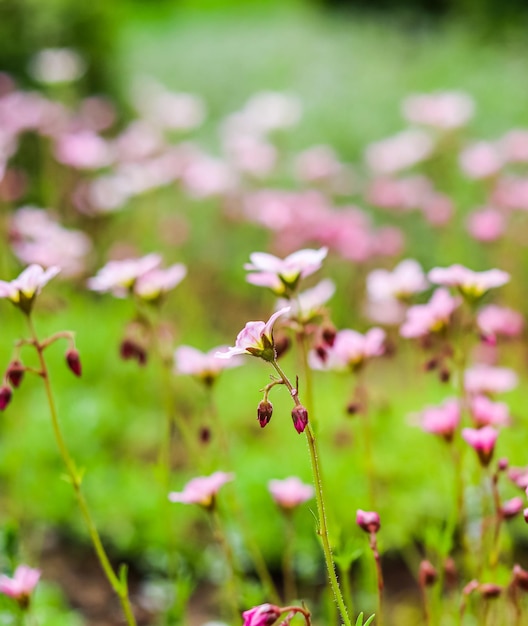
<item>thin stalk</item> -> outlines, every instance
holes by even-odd
[[[292,510],[284,510],[284,515],[286,530],[286,545],[284,550],[282,563],[284,584],[284,595],[286,600],[290,601],[297,598],[297,593],[294,569],[293,566],[293,551],[295,536],[295,530],[292,517]]]
[[[329,538],[324,500],[323,487],[316,439],[310,423],[308,423],[304,431],[306,435],[310,456],[317,507],[319,524],[318,533],[321,538],[324,556],[327,570],[335,602],[338,607],[345,626],[352,626],[338,581]],[[293,386],[275,359],[271,363],[281,378],[288,389],[296,406],[302,405],[299,400],[297,391]]]
[[[119,598],[128,626],[136,626],[136,621],[131,608],[126,582],[120,580],[114,571],[107,555],[83,494],[81,488],[82,477],[79,473],[66,445],[60,426],[50,381],[49,373],[43,352],[43,348],[39,342],[38,337],[32,319],[28,315],[28,323],[38,357],[50,411],[53,430],[60,454],[66,467],[70,481],[82,515],[85,521],[89,535],[106,578],[116,594]]]
[[[211,519],[213,524],[214,534],[223,551],[230,571],[226,583],[226,593],[232,615],[233,623],[238,622],[240,616],[239,613],[236,579],[237,571],[233,552],[225,534],[223,528],[215,503],[210,510]]]
[[[498,479],[499,477],[498,472],[494,472],[490,477],[492,497],[493,497],[494,511],[494,525],[492,543],[491,547],[489,564],[492,571],[495,570],[499,560],[500,534],[503,517],[500,500],[500,495],[498,489]]]
[[[378,596],[378,602],[377,625],[382,626],[382,618],[383,596],[384,583],[379,552],[377,545],[376,532],[370,532],[369,544],[373,554],[376,566]]]

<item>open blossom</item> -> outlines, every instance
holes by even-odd
[[[290,477],[283,480],[274,479],[269,481],[268,488],[275,502],[280,506],[286,509],[291,509],[312,498],[314,494],[314,490],[312,486],[304,483],[297,477]]]
[[[482,464],[485,466],[489,465],[494,451],[495,445],[499,432],[490,426],[486,426],[480,429],[466,428],[462,429],[462,437],[477,453]]]
[[[234,480],[234,474],[218,471],[209,476],[194,478],[186,484],[182,492],[170,492],[168,497],[171,502],[177,502],[187,504],[198,504],[208,509],[213,506],[215,497],[220,488],[226,483]]]
[[[251,263],[245,264],[244,268],[250,272],[246,277],[248,282],[255,285],[268,287],[278,295],[282,295],[294,289],[300,279],[310,275],[320,269],[322,262],[328,253],[328,249],[324,247],[317,250],[305,249],[295,252],[283,259],[267,253],[259,252],[252,253],[250,257]]]
[[[509,282],[510,276],[508,273],[498,269],[494,269],[478,272],[469,269],[461,265],[456,264],[445,268],[435,267],[428,273],[428,277],[431,282],[439,285],[455,287],[465,296],[473,298],[479,298],[491,288],[499,287]]]
[[[432,296],[429,303],[421,305],[414,305],[407,310],[405,323],[400,327],[400,333],[403,337],[410,338],[415,338],[425,336],[433,332],[438,332],[445,328],[449,323],[451,316],[455,309],[459,306],[460,302],[458,298],[452,297],[446,289],[437,289]]]
[[[262,358],[268,361],[273,361],[275,358],[275,353],[273,337],[273,326],[276,320],[290,311],[290,307],[285,307],[274,313],[266,323],[262,321],[251,321],[246,324],[244,328],[238,335],[234,347],[229,347],[226,351],[216,352],[215,357],[223,359],[230,358],[236,355],[247,354]]]
[[[385,350],[385,343],[386,335],[385,331],[379,328],[372,328],[364,334],[348,329],[337,331],[332,345],[325,347],[324,351],[311,351],[309,355],[310,366],[315,369],[333,369],[342,370],[350,368],[356,369],[362,365],[366,359],[382,355]]]
[[[471,394],[486,394],[501,393],[509,391],[515,388],[518,383],[518,377],[515,371],[511,369],[503,367],[496,367],[480,364],[478,364],[466,370],[464,376],[464,383],[466,391]]]
[[[334,283],[329,279],[325,279],[312,288],[306,290],[296,295],[295,299],[289,300],[280,298],[278,302],[278,307],[290,306],[290,311],[287,317],[296,319],[302,322],[306,322],[310,320],[318,314],[325,303],[334,295],[336,287]]]
[[[454,399],[447,399],[441,405],[428,407],[421,412],[421,425],[424,431],[441,436],[447,441],[451,441],[460,421],[461,412],[458,400]]]
[[[31,594],[39,581],[41,574],[39,570],[30,567],[26,565],[19,565],[16,569],[12,578],[5,575],[0,575],[0,593],[4,594],[14,599],[24,608],[28,606]]]
[[[111,261],[98,271],[96,276],[88,279],[88,287],[92,290],[100,292],[109,292],[118,297],[125,297],[133,288],[136,281],[142,276],[155,269],[160,265],[162,260],[160,255],[156,254],[150,254],[138,259],[131,259]]]
[[[0,281],[0,298],[6,298],[22,309],[25,313],[29,313],[32,308],[34,300],[44,286],[55,276],[59,273],[60,268],[53,266],[45,270],[40,265],[32,264],[25,269],[17,278],[9,282]]]
[[[428,288],[428,283],[424,273],[419,263],[412,259],[406,259],[399,263],[392,272],[384,269],[376,269],[369,273],[367,277],[367,292],[370,299],[374,301],[384,301],[391,298],[404,299],[416,293],[423,291]]]
[[[144,300],[152,301],[157,299],[179,284],[187,274],[187,269],[185,265],[178,263],[164,269],[159,268],[155,268],[139,276],[135,282],[134,287],[134,293]]]
[[[504,426],[509,424],[510,420],[509,408],[506,403],[493,401],[484,395],[476,395],[470,399],[470,409],[471,415],[477,427],[480,427],[488,425],[493,426]]]
[[[280,607],[267,603],[252,608],[242,613],[244,620],[243,626],[272,626],[278,619],[283,611],[282,611]]]
[[[510,308],[498,306],[498,305],[491,304],[482,308],[477,315],[477,323],[479,328],[485,337],[495,338],[496,336],[513,337],[519,336],[522,332],[524,327],[524,319],[521,313]]]
[[[184,374],[196,376],[208,384],[212,383],[222,370],[235,367],[241,365],[241,359],[236,357],[226,360],[217,359],[216,354],[227,350],[227,346],[221,346],[214,348],[208,352],[203,352],[193,347],[184,345],[177,348],[174,353],[175,372],[179,374]]]

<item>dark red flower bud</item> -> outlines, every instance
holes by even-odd
[[[147,353],[145,349],[140,345],[134,341],[130,339],[124,339],[121,344],[120,349],[120,353],[121,357],[125,360],[133,359],[137,360],[139,365],[144,365],[147,361]]]
[[[328,326],[324,328],[323,329],[322,334],[322,338],[324,342],[328,346],[332,347],[334,345],[336,334],[336,329],[333,327]]]
[[[304,431],[308,423],[308,414],[307,410],[304,406],[300,405],[296,405],[292,411],[292,417],[294,426],[297,432],[300,434]]]
[[[266,400],[262,400],[258,406],[257,413],[257,417],[261,427],[264,428],[268,424],[271,419],[273,411],[273,407],[272,403]]]
[[[502,592],[503,588],[499,585],[492,583],[484,583],[480,585],[478,589],[484,598],[490,599],[497,598]]]
[[[438,358],[434,357],[424,363],[424,367],[423,365],[425,371],[430,371],[434,370],[438,368],[439,364]]]
[[[66,353],[66,361],[69,368],[77,377],[80,377],[82,373],[82,370],[80,358],[78,351],[75,349],[69,349]]]
[[[2,411],[6,409],[11,400],[12,396],[12,391],[10,387],[4,384],[0,389],[0,410]]]
[[[323,363],[325,363],[327,359],[328,356],[326,347],[322,345],[318,345],[314,348],[316,353]]]
[[[211,431],[209,427],[205,426],[204,426],[200,428],[199,433],[199,438],[201,443],[205,445],[209,443],[211,439]]]
[[[290,340],[285,334],[277,338],[274,338],[274,345],[276,358],[278,359],[284,355],[288,351],[290,347]]]
[[[357,414],[360,410],[361,409],[361,405],[360,403],[356,401],[351,401],[346,407],[346,411],[348,415],[353,415]]]
[[[15,388],[19,387],[24,377],[25,369],[22,363],[18,360],[13,360],[9,365],[6,374],[6,376],[9,381]]]
[[[438,577],[437,571],[431,563],[427,560],[423,560],[420,564],[419,569],[419,580],[420,586],[424,587],[428,587],[433,585],[436,581]]]
[[[438,374],[440,382],[445,383],[449,382],[451,375],[450,371],[446,367],[442,367],[439,371]]]
[[[521,589],[526,592],[528,592],[528,571],[524,570],[520,565],[516,564],[513,569],[513,583]]]

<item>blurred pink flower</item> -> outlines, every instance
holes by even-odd
[[[292,509],[313,497],[314,493],[314,488],[310,485],[304,483],[297,477],[290,477],[283,480],[276,479],[269,481],[268,488],[275,502],[282,507],[286,509]]]
[[[507,392],[515,388],[518,383],[518,377],[515,371],[511,369],[503,367],[496,367],[479,364],[465,370],[464,383],[466,391],[471,394],[490,394]]]
[[[366,194],[366,198],[369,203],[381,208],[394,210],[400,212],[406,212],[420,208],[427,199],[433,192],[433,187],[431,181],[423,175],[413,175],[397,178],[382,177],[376,178],[369,184]]]
[[[511,467],[508,472],[508,477],[516,486],[524,491],[528,488],[528,467]]]
[[[74,132],[69,132],[61,135],[56,139],[55,152],[56,159],[61,163],[76,169],[87,170],[99,169],[108,166],[113,162],[114,156],[110,145],[107,141],[91,130],[81,130]]]
[[[298,154],[295,164],[295,170],[298,179],[304,182],[313,183],[335,180],[343,171],[343,166],[338,159],[336,154],[331,147],[324,145],[314,146]]]
[[[242,613],[244,620],[243,626],[272,626],[278,619],[283,611],[282,611],[280,607],[267,603],[252,608]]]
[[[19,565],[16,569],[12,578],[5,575],[0,575],[0,593],[4,594],[14,599],[19,603],[21,607],[26,608],[29,603],[30,597],[40,578],[41,572],[26,565]]]
[[[42,287],[46,285],[51,279],[59,273],[60,268],[52,266],[45,271],[40,265],[32,264],[25,269],[17,278],[9,282],[0,280],[0,298],[6,298],[22,309],[26,313],[30,312],[34,301],[36,297],[41,291]]]
[[[227,359],[231,358],[236,355],[247,354],[262,358],[268,361],[273,361],[275,358],[275,352],[273,338],[273,325],[279,317],[289,312],[290,307],[285,307],[275,312],[266,323],[262,321],[250,321],[238,335],[234,347],[229,347],[226,351],[216,352],[216,358]]]
[[[289,306],[290,310],[288,317],[304,322],[310,321],[313,317],[320,313],[322,306],[334,295],[336,287],[334,283],[329,279],[324,279],[315,286],[297,294],[295,298],[291,300],[280,298],[277,303],[278,308]]]
[[[176,264],[164,269],[156,268],[152,269],[138,277],[134,284],[134,293],[143,300],[152,301],[157,299],[179,284],[183,280],[187,273],[187,269],[185,265],[181,264]]]
[[[421,426],[424,431],[441,436],[447,441],[452,441],[455,432],[460,420],[461,414],[459,401],[456,399],[448,399],[438,406],[431,406],[424,409],[421,413]]]
[[[506,519],[510,519],[514,517],[523,510],[524,503],[522,497],[515,497],[503,502],[500,511],[502,516]]]
[[[385,343],[386,335],[385,331],[379,328],[372,328],[364,334],[348,329],[342,330],[337,332],[332,346],[325,347],[324,352],[313,350],[309,353],[310,366],[314,369],[323,370],[342,370],[350,368],[355,369],[361,366],[367,359],[382,355],[385,350]]]
[[[425,218],[431,225],[440,227],[446,225],[452,218],[454,211],[454,205],[452,199],[443,193],[433,192],[426,197],[421,207],[420,207]]]
[[[431,333],[440,331],[448,325],[452,314],[460,303],[460,299],[451,296],[447,290],[440,288],[435,291],[427,304],[411,306],[407,311],[406,315],[406,319],[400,330],[401,337],[410,338],[415,338],[425,336]]]
[[[427,159],[432,153],[434,146],[433,138],[423,130],[417,129],[409,129],[387,138],[370,144],[366,151],[366,160],[370,168],[375,172],[381,174],[390,174],[413,166]]]
[[[482,465],[486,466],[490,463],[498,436],[499,432],[490,426],[486,426],[480,429],[464,428],[462,431],[462,437],[477,453],[482,464]]]
[[[498,269],[476,272],[458,264],[444,268],[438,267],[432,269],[428,274],[428,278],[432,283],[447,286],[455,287],[465,296],[473,298],[479,298],[491,288],[499,287],[509,282],[510,276],[508,273]]]
[[[224,149],[228,162],[233,165],[236,170],[258,178],[263,178],[271,174],[277,162],[278,155],[277,150],[271,143],[261,137],[248,133],[232,133],[224,138]]]
[[[160,255],[153,253],[138,259],[131,259],[111,261],[98,271],[96,276],[88,279],[87,283],[89,288],[94,291],[103,292],[109,292],[118,297],[124,297],[132,291],[136,282],[140,277],[157,268],[161,263],[162,259]]]
[[[498,305],[491,304],[482,308],[477,315],[477,323],[479,328],[485,337],[495,338],[497,336],[514,337],[518,336],[522,333],[524,326],[524,319],[521,313],[510,308],[498,306]]]
[[[197,376],[208,384],[212,383],[221,372],[222,370],[239,366],[242,364],[242,359],[235,357],[226,360],[222,360],[216,357],[216,353],[229,350],[227,346],[219,346],[205,353],[200,351],[193,347],[184,345],[177,348],[174,353],[175,372],[180,374]]]
[[[356,522],[359,527],[364,531],[372,534],[378,532],[380,528],[380,517],[377,512],[365,511],[358,508],[356,515]]]
[[[514,129],[507,132],[499,141],[499,150],[505,161],[512,163],[523,163],[528,162],[528,130],[524,129]]]
[[[289,290],[294,289],[300,279],[310,275],[319,270],[328,252],[328,248],[324,247],[317,250],[307,249],[299,250],[282,259],[270,254],[261,252],[255,252],[250,255],[250,263],[245,264],[244,268],[250,272],[246,278],[249,283],[270,288],[278,295],[282,295]]]
[[[241,113],[242,122],[245,127],[256,132],[267,133],[277,130],[289,128],[297,124],[301,117],[302,110],[300,101],[295,97],[284,93],[268,91],[264,91],[255,94],[247,101]]]
[[[444,130],[450,130],[463,126],[472,118],[475,106],[472,97],[463,92],[453,91],[445,91],[427,94],[414,94],[407,97],[403,103],[403,113],[406,120],[412,123],[425,125]]]
[[[472,418],[477,427],[490,426],[504,426],[509,424],[510,420],[509,408],[507,404],[502,402],[497,402],[490,400],[487,396],[481,395],[476,395],[470,399],[469,407]]]
[[[407,259],[402,261],[391,271],[383,269],[377,269],[370,272],[367,276],[367,292],[370,299],[374,301],[385,301],[389,299],[405,299],[414,294],[423,291],[428,288],[429,284],[419,263],[412,259]]]
[[[482,179],[491,177],[497,174],[500,170],[503,164],[501,156],[496,146],[490,142],[480,141],[469,146],[462,151],[459,156],[460,167],[466,176],[471,179]]]
[[[505,215],[493,207],[488,207],[483,209],[470,213],[466,222],[467,229],[470,235],[476,240],[484,242],[490,242],[495,241],[503,235],[506,227],[506,222]]]
[[[183,492],[170,492],[168,497],[171,502],[177,502],[187,504],[198,504],[206,508],[212,507],[214,503],[214,498],[221,487],[234,479],[234,474],[218,471],[209,476],[201,477],[197,477],[189,481],[184,487]]]

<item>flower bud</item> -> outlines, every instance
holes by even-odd
[[[332,347],[334,344],[337,333],[335,327],[331,326],[325,326],[322,331],[322,339],[326,345]]]
[[[279,337],[274,339],[274,343],[275,353],[276,359],[278,359],[284,355],[288,351],[290,347],[290,339],[286,335],[282,335]]]
[[[427,560],[423,560],[420,564],[419,569],[419,582],[421,587],[427,587],[432,586],[436,582],[438,575],[437,571],[431,563]]]
[[[505,471],[507,470],[509,466],[509,462],[507,458],[503,457],[497,461],[497,470],[500,471]]]
[[[12,396],[12,391],[10,387],[4,384],[0,389],[0,410],[2,411],[6,409],[11,400]]]
[[[147,360],[147,353],[145,349],[133,340],[129,339],[124,339],[121,344],[120,349],[120,353],[121,357],[125,360],[133,359],[137,360],[139,365],[144,365]]]
[[[297,432],[300,434],[304,431],[308,423],[308,414],[307,410],[304,406],[300,405],[296,405],[293,409],[291,414],[292,416],[294,426]]]
[[[356,516],[356,522],[360,528],[366,532],[371,533],[377,533],[379,530],[381,525],[380,522],[380,515],[376,512],[364,511],[358,508]]]
[[[271,419],[273,411],[273,407],[272,403],[266,400],[262,400],[259,404],[257,410],[257,417],[260,424],[261,428],[263,428],[268,424]]]
[[[479,586],[478,590],[484,598],[489,599],[497,598],[502,592],[503,588],[499,585],[492,583],[484,583]]]
[[[516,564],[513,569],[513,584],[514,584],[521,589],[526,592],[528,592],[528,571],[524,570],[519,564]]]
[[[23,379],[25,371],[23,364],[18,360],[13,360],[9,365],[6,374],[6,376],[9,381],[15,388],[19,387]]]
[[[69,349],[66,353],[66,359],[67,365],[72,372],[73,372],[75,376],[80,377],[82,372],[80,357],[78,351],[75,349]]]
[[[264,605],[257,606],[243,613],[242,615],[244,619],[244,626],[270,626],[276,622],[282,613],[282,608],[269,604],[262,604]]]
[[[511,519],[515,517],[519,513],[523,510],[523,500],[519,497],[515,497],[511,499],[504,502],[501,507],[500,512],[504,519]]]

